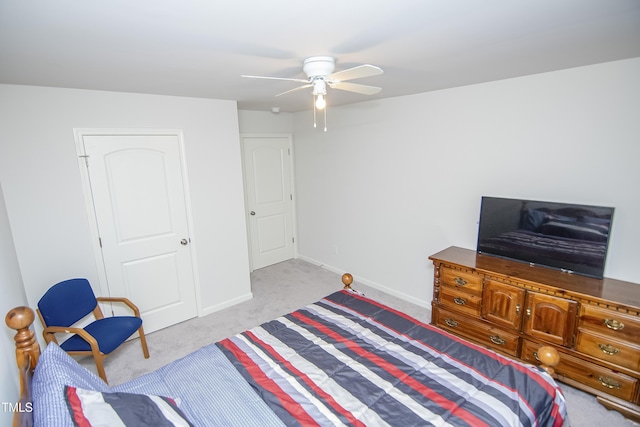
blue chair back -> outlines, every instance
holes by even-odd
[[[83,278],[77,278],[64,281],[52,286],[43,296],[38,303],[39,310],[44,320],[48,326],[60,326],[67,327],[72,325],[93,311],[97,304],[97,300],[88,280]]]

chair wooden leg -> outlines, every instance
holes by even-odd
[[[145,335],[142,326],[140,326],[138,330],[139,334],[140,341],[142,348],[144,357],[146,358],[150,357],[148,348]]]
[[[97,369],[99,375],[108,385],[108,382],[104,368],[104,364],[103,363],[104,359],[104,355],[94,355],[94,359]]]

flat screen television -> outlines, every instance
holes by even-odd
[[[482,197],[481,204],[477,248],[478,253],[502,257],[537,265],[558,269],[566,272],[599,278],[603,277],[614,208],[596,206],[491,197]]]

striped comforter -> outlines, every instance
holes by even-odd
[[[560,390],[549,375],[537,368],[519,363],[462,340],[355,293],[343,291],[332,294],[314,304],[225,340],[216,344],[241,374],[286,425],[422,426],[561,426],[566,416],[564,399]]]

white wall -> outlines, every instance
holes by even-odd
[[[276,114],[271,112],[247,110],[238,110],[238,117],[240,133],[270,133],[274,134],[291,133],[293,128],[293,114],[283,112]]]
[[[0,186],[0,308],[3,318],[9,310],[17,306],[21,306],[27,303],[12,237],[1,184]],[[13,331],[6,327],[3,322],[3,331],[0,341],[0,353],[2,361],[0,365],[0,377],[4,380],[0,381],[0,402],[16,404],[19,393],[18,369],[16,363],[14,335]],[[11,426],[12,413],[0,410],[0,425]]]
[[[73,128],[166,128],[183,129],[194,227],[192,236],[197,258],[201,311],[207,313],[251,297],[245,223],[237,108],[235,102],[217,100],[39,87],[0,85],[0,181],[3,185],[7,211],[28,302],[33,308],[44,291],[55,282],[71,277],[86,277],[93,282],[97,281],[97,270],[81,183],[73,132]]]
[[[433,268],[426,257],[451,245],[475,249],[480,198],[487,195],[612,206],[616,208],[605,276],[640,283],[640,270],[636,267],[640,253],[640,192],[636,189],[640,181],[640,58],[573,69],[329,109],[329,132],[312,129],[310,112],[295,113],[294,124],[299,250],[301,256],[341,271],[349,271],[364,281],[411,300],[426,304],[431,301]]]

